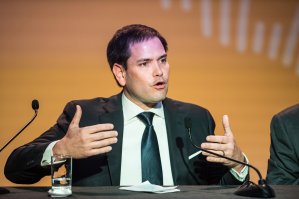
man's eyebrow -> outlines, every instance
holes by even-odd
[[[152,61],[154,59],[146,58],[142,58],[138,60],[137,59],[137,63],[146,62]],[[167,56],[167,54],[164,54],[160,56],[159,55],[158,60],[168,57]]]
[[[143,58],[138,60],[137,59],[137,63],[146,62],[153,60],[148,58]]]
[[[165,58],[167,58],[167,54],[165,54],[161,55],[158,59],[159,60]]]

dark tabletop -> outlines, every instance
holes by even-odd
[[[239,196],[234,194],[238,187],[234,186],[177,186],[182,191],[178,192],[159,194],[149,193],[135,192],[120,190],[119,187],[108,187],[72,187],[73,192],[72,196],[67,197],[70,198],[95,198],[108,199],[120,198],[124,199],[128,198],[133,199],[161,198],[165,199],[168,198],[170,199],[179,198],[193,199],[198,198],[202,199],[209,198],[209,199],[214,198],[220,199],[223,198],[231,199],[238,198],[246,198],[248,197]],[[0,198],[11,199],[20,198],[24,199],[28,198],[33,199],[47,198],[51,198],[48,194],[49,187],[5,187],[11,192],[7,194],[1,194]],[[285,186],[281,185],[271,186],[275,191],[277,199],[281,198],[285,199],[294,198],[299,198],[299,186],[293,185],[295,186],[289,185]]]

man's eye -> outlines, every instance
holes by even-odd
[[[162,60],[161,58],[161,63],[166,63],[167,61],[166,57],[165,59],[164,57]]]
[[[147,62],[143,62],[138,65],[140,66],[147,66]]]

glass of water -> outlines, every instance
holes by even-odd
[[[64,197],[68,196],[72,194],[72,157],[68,155],[53,155],[51,158],[51,184],[52,186],[50,190],[49,189],[49,194],[53,197]]]

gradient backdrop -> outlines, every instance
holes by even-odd
[[[259,168],[265,178],[269,151],[269,126],[272,116],[284,108],[299,102],[299,0],[147,0],[120,0],[102,1],[91,0],[87,1],[73,0],[32,1],[2,0],[0,4],[0,89],[1,93],[0,104],[0,144],[1,148],[32,116],[31,102],[35,97],[40,103],[39,115],[32,125],[17,138],[0,155],[0,186],[15,186],[4,177],[3,170],[8,155],[17,147],[31,141],[53,125],[67,102],[73,99],[90,98],[101,96],[108,97],[120,91],[114,81],[106,60],[106,46],[113,33],[122,26],[133,23],[140,23],[155,27],[169,40],[169,62],[171,66],[171,73],[169,97],[201,105],[210,110],[217,124],[216,134],[223,134],[221,119],[223,114],[229,115],[232,128],[238,144],[247,155],[251,163]],[[45,178],[35,185],[50,185],[50,178]],[[257,176],[252,172],[253,181],[257,181]]]

